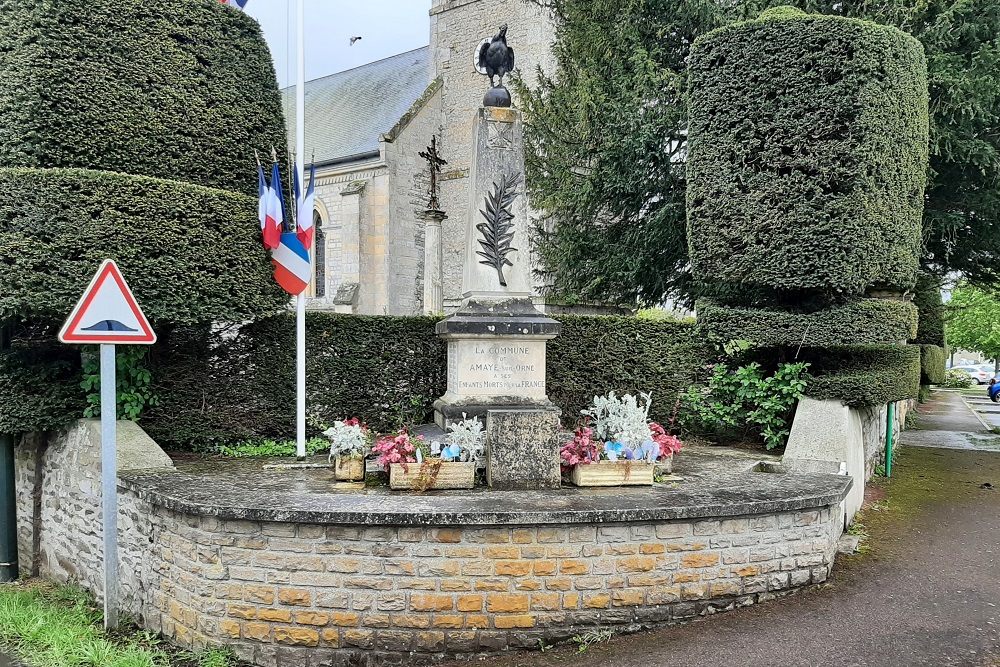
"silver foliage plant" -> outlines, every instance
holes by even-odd
[[[449,436],[448,440],[451,445],[456,445],[469,452],[470,460],[475,460],[484,454],[485,446],[485,438],[483,422],[474,418],[467,418],[466,413],[462,412],[463,419],[448,424]]]
[[[651,403],[651,394],[640,392],[639,397],[629,394],[619,397],[612,391],[606,396],[595,396],[591,408],[580,411],[583,415],[588,416],[593,420],[592,427],[596,436],[603,441],[617,441],[630,448],[637,448],[650,439],[650,432],[648,424],[648,415]]]
[[[342,421],[336,421],[332,427],[323,432],[331,444],[328,460],[336,458],[365,458],[370,448],[369,436],[365,429],[359,424],[348,424]]]

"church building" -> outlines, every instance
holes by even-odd
[[[464,249],[469,211],[469,169],[472,156],[473,121],[489,82],[474,69],[474,54],[482,40],[493,36],[501,23],[509,24],[508,39],[515,52],[517,67],[532,84],[537,65],[551,73],[554,24],[549,9],[525,0],[433,0],[430,16],[430,45],[305,83],[305,158],[315,160],[317,177],[314,218],[317,228],[313,281],[307,303],[311,309],[361,314],[398,315],[451,312],[461,304]],[[446,163],[438,177],[440,208],[447,217],[441,221],[426,221],[430,187],[430,164],[422,155],[433,142],[439,155]],[[284,91],[289,135],[294,138],[293,90]],[[428,253],[440,253],[440,275],[429,275],[439,262],[425,262]],[[427,224],[441,225],[428,234]]]

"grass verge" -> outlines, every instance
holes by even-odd
[[[112,633],[105,633],[102,627],[102,612],[88,593],[75,586],[59,586],[36,580],[27,580],[12,584],[0,584],[0,647],[32,667],[231,667],[236,664],[227,650],[214,649],[198,655],[177,650],[162,643],[155,634],[126,627]]]

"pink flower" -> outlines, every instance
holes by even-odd
[[[660,454],[660,458],[665,458],[675,453],[679,452],[682,448],[682,442],[678,437],[668,434],[664,428],[659,424],[652,421],[649,425],[652,440],[659,445]]]

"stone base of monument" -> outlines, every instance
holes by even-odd
[[[550,410],[519,409],[515,410],[489,410],[486,418],[487,482],[490,488],[498,490],[522,490],[555,489],[560,487],[561,479],[558,436],[559,432],[559,412]]]
[[[448,423],[462,419],[464,415],[485,421],[490,409],[530,409],[547,411],[559,416],[560,410],[546,396],[546,342],[557,335],[562,325],[537,310],[529,299],[514,298],[505,300],[481,301],[470,300],[461,310],[438,323],[435,331],[448,343],[447,393],[435,402],[435,422],[444,430]]]

